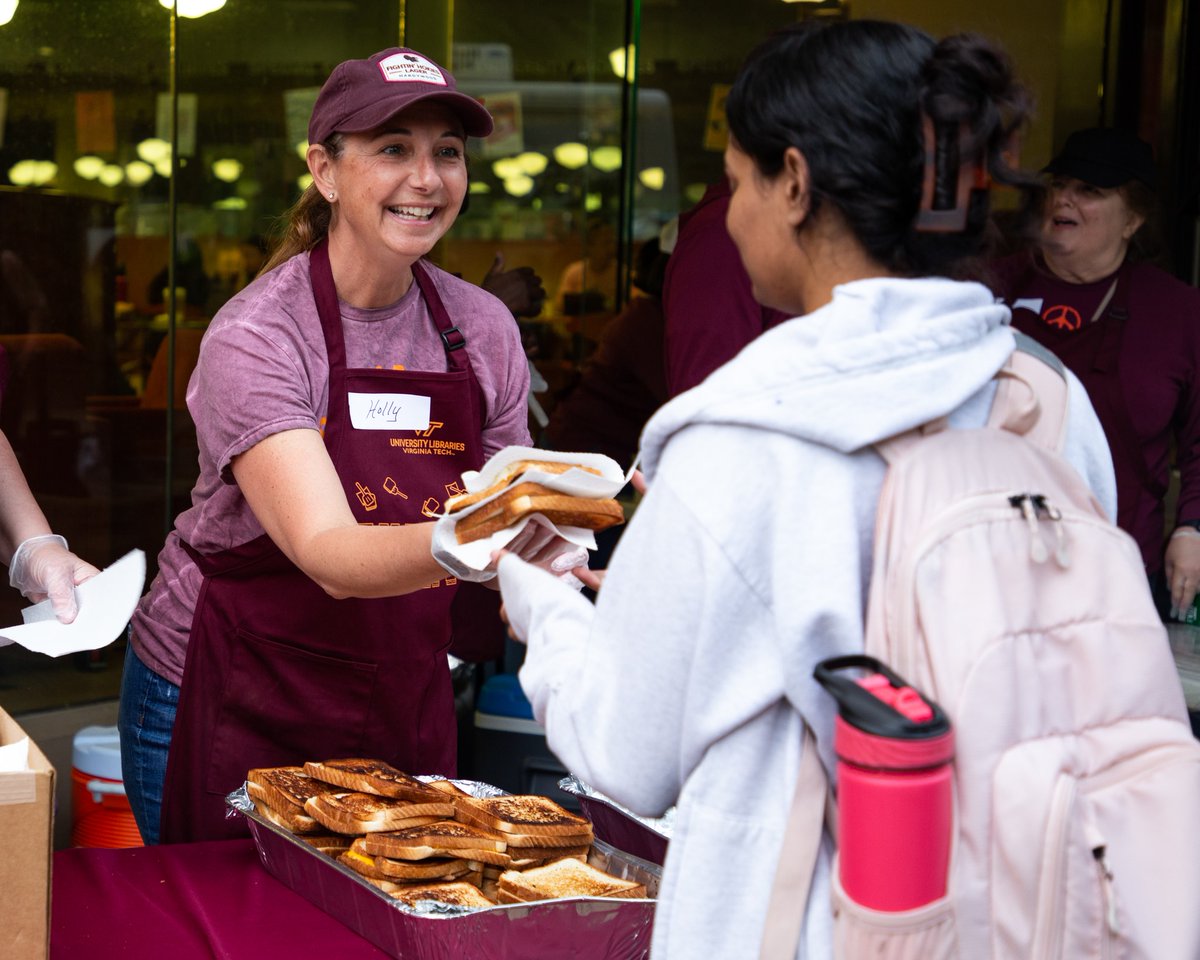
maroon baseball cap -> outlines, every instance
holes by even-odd
[[[436,63],[419,52],[406,48],[389,48],[366,59],[344,61],[335,68],[319,92],[309,121],[308,138],[310,143],[319,143],[335,132],[355,133],[372,130],[416,102],[431,100],[445,103],[459,117],[468,136],[485,137],[491,133],[493,126],[491,115],[476,99],[457,90],[455,78]]]

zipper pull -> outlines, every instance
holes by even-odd
[[[1071,564],[1067,544],[1065,526],[1062,521],[1062,514],[1060,510],[1049,503],[1043,495],[1035,495],[1033,499],[1036,506],[1044,511],[1050,520],[1055,537],[1055,559],[1058,565],[1065,570]]]
[[[1109,931],[1114,936],[1120,936],[1119,920],[1116,908],[1113,874],[1107,865],[1106,856],[1106,846],[1100,845],[1091,850],[1099,871],[1101,887],[1106,907],[1106,920]]]
[[[1009,498],[1009,504],[1021,511],[1028,525],[1030,536],[1030,556],[1032,561],[1037,564],[1044,563],[1049,556],[1039,530],[1037,514],[1032,496],[1025,494],[1018,494]]]

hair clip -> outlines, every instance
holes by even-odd
[[[977,154],[973,161],[965,163],[961,160],[970,147],[970,132],[965,120],[957,125],[957,138],[943,137],[939,148],[938,132],[931,116],[922,112],[924,155],[922,195],[915,226],[918,232],[960,233],[966,228],[971,192],[978,190],[988,190],[991,180],[983,155]],[[949,177],[957,173],[953,207],[949,206],[945,191]],[[942,134],[953,133],[947,127],[943,126]]]

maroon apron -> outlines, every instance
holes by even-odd
[[[204,577],[194,614],[166,774],[161,825],[162,842],[196,841],[245,835],[243,819],[226,817],[225,796],[243,783],[248,769],[351,756],[376,757],[410,773],[455,774],[457,740],[452,685],[446,656],[451,640],[451,606],[458,582],[448,577],[404,597],[334,600],[291,562],[265,534],[250,542],[206,557],[188,546]],[[449,369],[446,373],[347,368],[341,318],[325,241],[310,255],[310,272],[329,359],[328,408],[323,440],[359,523],[396,525],[427,521],[458,488],[460,474],[481,464],[482,398],[459,331],[452,323],[433,284],[417,262],[411,270],[445,346]],[[349,393],[430,397],[429,430],[354,429],[349,410]]]
[[[1023,323],[1021,328],[1057,355],[1081,380],[1103,428],[1112,452],[1118,485],[1118,525],[1136,537],[1138,518],[1146,515],[1145,502],[1161,503],[1166,491],[1164,483],[1152,476],[1126,402],[1120,376],[1120,361],[1128,316],[1128,269],[1122,266],[1116,277],[1113,294],[1100,316],[1076,329],[1060,329],[1040,320],[1032,324]],[[1141,544],[1144,559],[1148,566],[1157,561],[1161,544],[1152,544],[1152,555],[1146,555],[1151,545]],[[1013,288],[1019,297],[1034,266],[1032,262]],[[1014,298],[1007,301],[1011,307]]]

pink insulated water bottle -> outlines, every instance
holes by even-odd
[[[940,707],[874,658],[857,655],[829,659],[819,664],[813,675],[839,703],[834,745],[838,760],[837,776],[839,876],[844,891],[854,901],[866,907],[889,912],[912,909],[934,901],[946,894],[953,818],[952,771],[954,740],[950,722]],[[841,674],[842,670],[856,672],[857,678]]]

